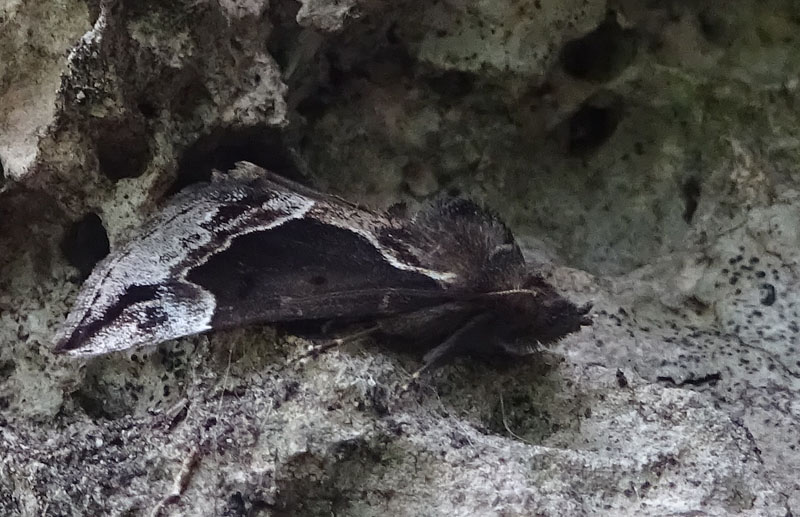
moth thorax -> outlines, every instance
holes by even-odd
[[[541,310],[541,306],[543,301],[540,293],[530,290],[521,289],[519,290],[513,290],[501,291],[489,294],[488,301],[491,309],[504,319],[509,320],[515,326],[526,326],[531,319],[535,318],[537,312]]]

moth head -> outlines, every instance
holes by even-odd
[[[170,339],[207,330],[214,307],[213,299],[202,304],[202,291],[192,284],[176,282],[166,282],[161,284],[147,285],[129,285],[118,292],[110,286],[88,284],[79,295],[79,302],[68,317],[65,325],[57,337],[55,352],[81,356],[97,355],[149,344],[154,344]]]
[[[506,342],[520,341],[546,344],[554,342],[573,332],[579,331],[583,325],[591,325],[591,319],[588,315],[591,308],[590,304],[579,306],[561,296],[548,284],[537,278],[535,282],[526,284],[523,288],[488,293],[487,299],[491,300],[492,310],[497,316],[499,337]]]

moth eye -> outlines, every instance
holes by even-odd
[[[327,283],[327,279],[321,275],[317,275],[310,278],[309,281],[312,285],[319,286],[323,285]]]

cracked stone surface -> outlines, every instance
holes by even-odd
[[[0,386],[0,512],[4,515],[347,515],[791,515],[800,509],[800,314],[800,176],[797,126],[800,12],[794,2],[737,0],[720,7],[685,2],[477,0],[379,2],[360,0],[162,2],[41,0],[0,5]],[[309,342],[268,326],[210,333],[131,353],[80,361],[52,355],[52,338],[94,262],[123,241],[169,194],[244,159],[377,208],[421,201],[443,190],[461,192],[497,210],[512,226],[530,261],[573,300],[593,303],[594,325],[518,364],[501,368],[461,359],[403,390],[420,358],[370,341],[355,343],[312,360],[300,360]]]

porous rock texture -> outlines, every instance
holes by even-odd
[[[712,2],[596,0],[301,0],[135,1],[11,0],[0,7],[0,515],[346,515],[790,515],[800,509],[800,294],[800,141],[798,135],[800,7],[790,0]],[[442,190],[458,191],[496,209],[511,225],[531,261],[573,300],[594,303],[594,325],[513,367],[497,368],[465,359],[426,376],[404,391],[419,358],[370,342],[352,344],[313,360],[300,360],[308,342],[266,327],[211,333],[137,351],[84,361],[52,355],[52,338],[90,268],[172,193],[244,159],[376,207],[423,200]]]

